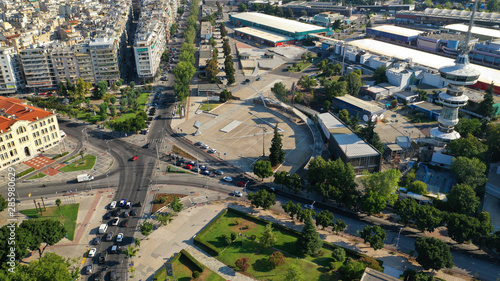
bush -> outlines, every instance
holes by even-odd
[[[142,234],[146,236],[150,234],[153,229],[153,224],[150,222],[146,222],[148,221],[144,222],[140,227],[141,231],[141,235]]]
[[[236,219],[235,222],[236,225],[240,225],[242,222],[242,220],[240,219]]]
[[[222,234],[222,239],[226,239],[227,235],[226,234]]]
[[[269,265],[273,268],[275,268],[279,266],[284,264],[286,261],[286,259],[282,252],[278,251],[275,251],[269,258]]]
[[[366,256],[359,259],[358,261],[366,265],[366,266],[379,271],[383,271],[382,265],[381,267],[379,263],[376,259],[375,259],[371,257]]]
[[[255,241],[257,237],[256,236],[255,234],[252,234],[250,238],[252,238],[250,239]]]
[[[53,157],[52,160],[54,160],[62,157],[67,155],[68,154],[70,153],[66,151],[67,152],[65,152],[61,154],[59,154]]]
[[[248,257],[244,257],[239,259],[235,262],[236,267],[237,267],[241,270],[239,271],[245,272],[250,266],[249,259]]]
[[[232,240],[228,237],[227,238],[226,236],[225,241],[228,246],[232,243]]]
[[[317,257],[322,257],[325,253],[326,252],[322,249],[320,249],[316,254]]]
[[[154,204],[162,204],[166,202],[166,198],[164,197],[159,197],[154,200]]]
[[[340,262],[344,262],[346,258],[346,254],[345,250],[341,248],[337,248],[332,251],[332,256],[335,261]]]
[[[17,174],[16,173],[16,178],[19,178],[36,170],[35,169],[35,168],[32,167],[24,171]]]
[[[237,233],[235,232],[231,232],[231,239],[232,241],[236,240],[237,236]]]
[[[192,275],[194,279],[195,278],[196,279],[197,278],[201,275],[200,274],[198,271],[194,271]]]

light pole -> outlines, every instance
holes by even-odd
[[[401,227],[398,233],[398,236],[396,246],[396,251],[397,253],[399,242],[401,232],[404,227]]]
[[[262,129],[263,131],[263,156],[261,157],[265,157],[265,132],[267,131],[267,127],[266,129],[265,125],[259,125],[258,127]]]

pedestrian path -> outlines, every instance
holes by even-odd
[[[256,279],[244,275],[235,271],[228,266],[214,258],[210,256],[203,251],[197,247],[193,245],[186,248],[185,250],[193,256],[197,260],[201,263],[206,266],[210,269],[223,277],[224,279],[234,281],[251,281]]]

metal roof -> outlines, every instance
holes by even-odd
[[[366,101],[360,99],[350,95],[344,95],[346,96],[342,96],[334,97],[334,100],[337,99],[345,102],[355,106],[362,109],[366,110],[373,114],[373,113],[376,114],[381,111],[386,111],[381,107]]]
[[[316,31],[320,32],[326,28],[319,26],[300,22],[293,20],[286,19],[265,14],[253,12],[247,13],[230,14],[232,18],[248,21],[264,26],[271,27],[271,28],[284,30],[292,33],[299,32],[312,32]]]
[[[263,29],[252,27],[243,27],[241,28],[235,28],[234,30],[238,32],[252,36],[263,39],[263,40],[275,43],[286,41],[289,41],[296,40],[292,37],[288,36],[277,33],[271,32]]]
[[[370,29],[384,32],[409,37],[415,37],[424,32],[422,31],[416,30],[397,26],[391,25],[383,25],[381,26],[373,27]]]
[[[381,154],[374,148],[368,144],[354,133],[348,134],[332,134],[332,136],[336,141],[341,149],[348,158],[355,158],[373,156],[377,156]]]
[[[486,37],[496,38],[500,38],[500,30],[473,26],[471,32],[471,34],[476,35],[478,35]],[[446,25],[444,28],[455,31],[464,32],[468,32],[468,25],[462,24],[449,24],[451,25]]]

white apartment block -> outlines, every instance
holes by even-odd
[[[75,54],[75,45],[52,45],[50,49],[50,55],[52,64],[53,72],[56,80],[55,83],[64,82],[67,78],[73,83],[75,83],[79,75],[78,70],[77,60]]]
[[[0,97],[0,170],[5,168],[15,163],[27,160],[35,156],[40,152],[49,147],[59,144],[61,139],[60,132],[56,116],[51,112],[27,105],[23,104],[21,100],[13,98]]]
[[[46,48],[41,46],[31,48],[22,50],[19,53],[24,73],[26,84],[26,88],[31,89],[38,89],[43,90],[50,89],[55,87],[55,82],[53,70],[51,69],[50,62],[51,61],[49,52]]]
[[[22,74],[22,68],[20,64],[18,55],[15,51],[13,47],[0,47],[0,94],[12,94],[16,93],[18,89],[21,89],[24,85],[24,78]]]
[[[105,38],[97,38],[90,41],[89,46],[91,59],[94,73],[94,77],[96,82],[103,81],[107,81],[109,85],[115,84],[120,78],[119,66],[118,45],[119,43],[117,39],[107,37]]]
[[[177,5],[176,1],[168,1],[153,0],[143,2],[138,25],[134,40],[134,54],[137,74],[140,79],[148,79],[152,78],[157,74],[162,55],[166,48],[166,41],[169,34],[169,29],[177,14]]]

